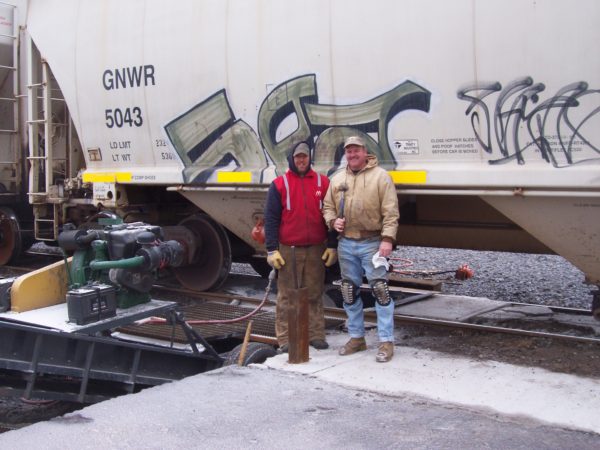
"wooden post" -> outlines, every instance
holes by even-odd
[[[251,319],[248,323],[244,339],[238,360],[238,365],[243,366],[248,344],[250,338],[253,321]]]

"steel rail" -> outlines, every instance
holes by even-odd
[[[497,326],[468,323],[442,319],[436,319],[405,315],[398,313],[394,313],[394,322],[398,325],[405,323],[430,325],[439,327],[467,329],[472,330],[508,334],[531,337],[547,338],[567,341],[600,344],[600,338],[596,338],[581,336],[576,336],[540,331],[527,330]],[[237,300],[255,304],[261,301],[254,298],[232,294],[212,292],[201,292],[193,291],[183,288],[177,288],[170,286],[155,284],[154,289],[176,293],[196,298],[208,300]],[[571,308],[553,307],[547,307],[556,312],[562,312],[570,314],[577,314],[591,316],[591,312],[586,310]],[[345,319],[346,315],[343,309],[324,307],[325,315],[332,318]],[[365,320],[376,323],[376,311],[365,310]],[[511,303],[506,306],[546,306],[544,305]]]

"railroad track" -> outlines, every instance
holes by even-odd
[[[544,322],[539,320],[529,324],[530,328],[536,326],[540,329],[527,329],[505,326],[473,323],[483,316],[501,308],[522,307],[540,308],[540,305],[499,302],[503,304],[494,309],[489,308],[475,315],[470,315],[462,320],[449,320],[407,315],[397,312],[394,317],[395,325],[410,324],[417,324],[455,329],[473,330],[483,332],[508,334],[531,337],[547,338],[566,341],[591,343],[600,344],[600,335],[593,328],[589,328],[589,335],[580,335],[586,332],[586,326],[580,326],[575,329],[566,329],[562,332],[543,331]],[[238,301],[256,306],[261,301],[257,298],[219,292],[198,292],[163,284],[155,284],[153,288],[158,291],[176,294],[195,299],[225,302]],[[595,323],[590,310],[550,306],[548,308],[554,314],[558,314],[585,319],[589,319],[590,323]],[[414,289],[404,289],[400,288],[395,291],[406,292],[409,296],[399,301],[400,306],[436,295],[436,293],[430,292],[424,293]],[[344,320],[347,316],[342,308],[324,307],[326,317]],[[373,308],[365,308],[365,321],[376,322],[376,314]],[[518,320],[513,320],[509,323],[518,323]],[[597,328],[600,329],[600,322]],[[522,319],[520,322],[525,323]]]
[[[552,317],[547,317],[547,321],[541,320],[507,320],[489,319],[485,316],[498,310],[514,307],[527,308],[540,308],[540,305],[504,302],[498,302],[498,306],[485,309],[458,319],[452,320],[403,314],[400,307],[439,294],[434,292],[408,288],[391,288],[406,297],[397,302],[397,311],[394,317],[396,325],[409,324],[416,324],[453,329],[461,329],[492,333],[501,333],[522,336],[545,338],[575,342],[600,343],[600,322],[593,320],[590,310],[552,306],[542,306],[556,315],[575,318],[582,321],[587,321],[592,325],[561,326],[562,331],[548,331],[548,321],[552,322]],[[218,292],[198,292],[168,284],[155,284],[152,288],[156,291],[181,295],[191,299],[200,299],[218,302],[230,302],[235,300],[252,305],[260,304],[260,299],[248,296]],[[1,268],[24,273],[37,269],[39,264],[35,263],[33,269],[30,265],[34,260],[28,258],[38,256],[57,259],[55,254],[29,252],[27,260],[23,261],[26,265],[10,266],[5,266]],[[346,318],[345,312],[340,308],[324,307],[325,312],[328,317],[341,320]],[[376,322],[375,308],[365,308],[365,321]],[[594,323],[598,323],[598,327],[594,328]],[[524,324],[527,328],[520,326]]]

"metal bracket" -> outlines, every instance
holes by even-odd
[[[180,311],[170,310],[168,313],[168,322],[179,325],[186,336],[188,342],[195,354],[204,358],[220,362],[224,362],[224,360],[204,338],[198,333],[184,320],[183,313]],[[202,353],[198,348],[197,343],[200,343],[205,349]]]

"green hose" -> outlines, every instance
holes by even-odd
[[[98,261],[94,260],[90,262],[89,267],[93,270],[100,270],[116,268],[121,268],[126,269],[138,267],[142,265],[145,260],[143,256],[135,256],[135,257],[113,261]]]

